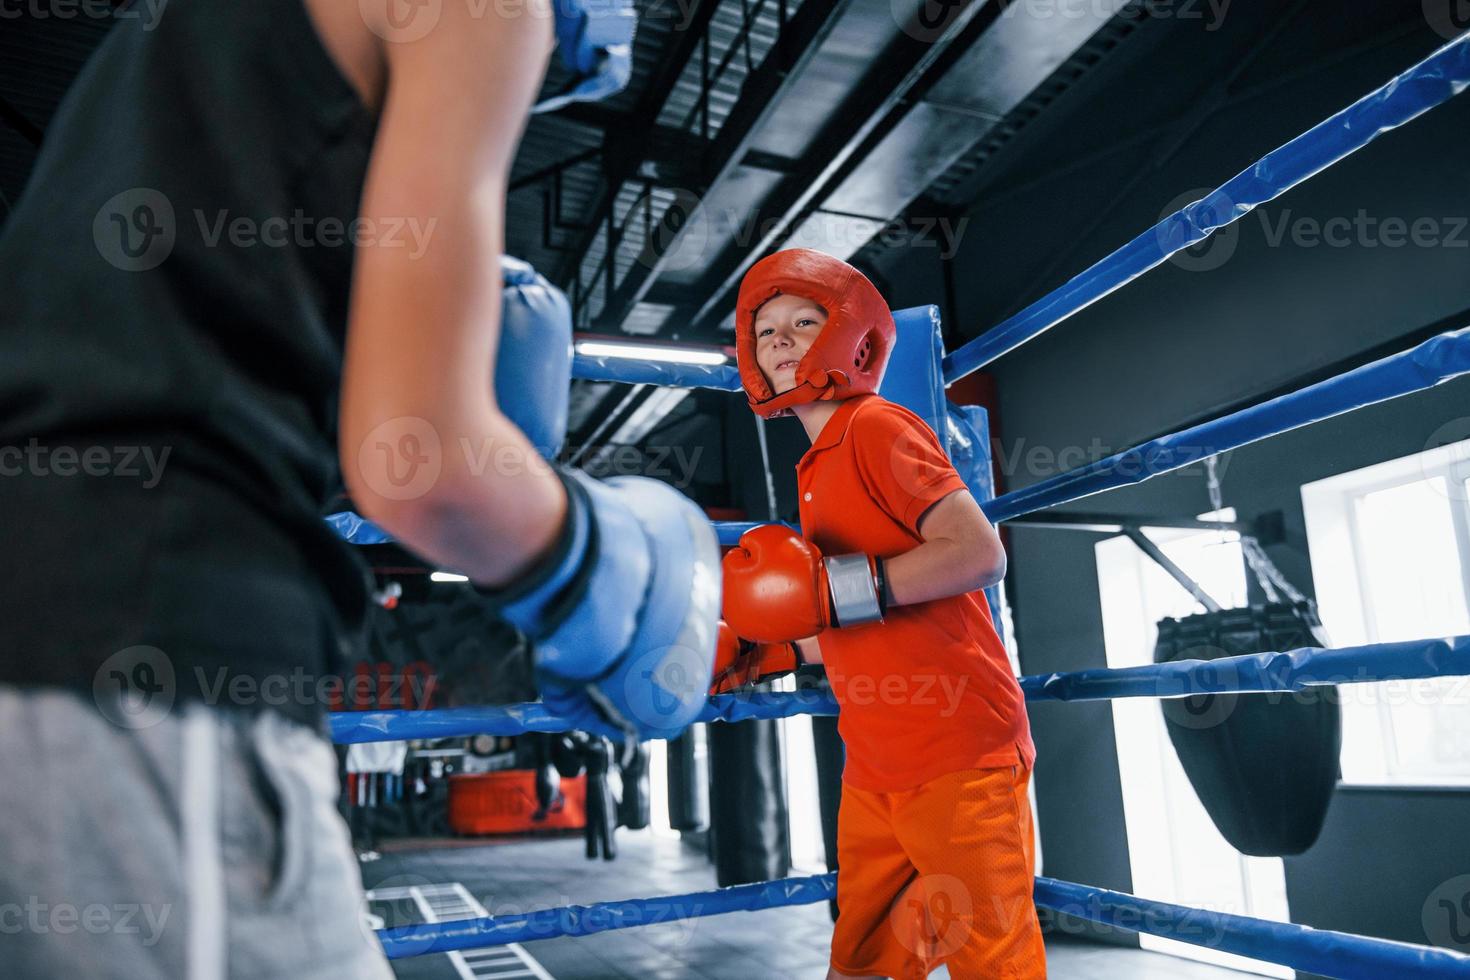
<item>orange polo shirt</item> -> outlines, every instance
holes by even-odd
[[[829,680],[841,708],[838,726],[848,751],[843,781],[874,793],[906,790],[957,770],[1033,764],[1035,755],[1024,700],[981,591],[916,604],[890,607],[883,622],[822,632],[819,641]],[[859,552],[891,559],[923,543],[916,526],[930,507],[948,494],[967,488],[926,423],[910,411],[875,395],[850,398],[839,407],[797,466],[800,520],[803,535],[828,556]]]

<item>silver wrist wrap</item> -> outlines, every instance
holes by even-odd
[[[837,627],[845,627],[883,621],[873,574],[866,554],[850,554],[823,558]]]

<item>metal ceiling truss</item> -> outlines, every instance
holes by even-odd
[[[733,306],[734,294],[746,271],[758,258],[782,244],[850,174],[862,165],[870,150],[897,125],[930,85],[939,80],[999,14],[999,6],[979,0],[954,0],[942,6],[941,20],[926,23],[924,31],[898,30],[867,76],[853,84],[851,96],[823,128],[813,147],[783,179],[773,194],[760,204],[757,226],[770,229],[753,243],[735,243],[718,257],[692,292],[693,302],[678,312],[689,319],[693,333],[707,335],[717,331],[725,311]]]
[[[594,216],[557,277],[571,297],[579,326],[608,331],[623,330],[633,304],[625,298],[645,282],[649,264],[676,236],[690,208],[726,169],[803,55],[811,50],[846,3],[796,3],[792,0],[703,0],[665,63],[665,71],[647,90],[622,144],[639,152],[609,163],[595,206],[588,211]],[[677,163],[661,171],[642,156],[661,136]],[[787,162],[765,153],[756,162],[783,169]],[[716,23],[717,13],[739,7],[731,24]]]

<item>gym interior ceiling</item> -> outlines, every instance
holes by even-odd
[[[1158,166],[1186,134],[1224,106],[1425,25],[1421,4],[1315,0],[1231,5],[1223,17],[1219,0],[640,0],[632,83],[611,100],[531,117],[514,165],[508,203],[508,246],[568,293],[580,332],[680,343],[729,345],[733,299],[742,274],[757,258],[780,247],[810,245],[854,262],[885,288],[910,250],[985,200],[1095,161],[1122,146],[1156,145]],[[93,16],[38,16],[31,5],[8,11],[0,36],[0,215],[19,194],[60,98],[113,21]],[[569,445],[580,446],[616,406],[630,419],[658,392],[653,386],[629,399],[623,385],[574,381]],[[951,346],[981,332],[988,324],[948,324]],[[554,58],[543,89],[553,93],[568,81]],[[1087,201],[1088,213],[1104,214],[1108,202]],[[692,398],[668,407],[696,411]],[[624,427],[600,427],[614,441]],[[1008,297],[1016,308],[1036,296]],[[1362,93],[1343,91],[1343,106]]]

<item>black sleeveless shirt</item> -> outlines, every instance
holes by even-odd
[[[332,672],[357,649],[366,609],[367,573],[360,559],[321,520],[340,487],[335,430],[356,217],[376,121],[328,57],[300,0],[185,0],[168,5],[156,20],[120,18],[79,76],[49,127],[29,183],[0,230],[0,539],[10,572],[0,595],[0,683],[134,694],[171,702],[202,699],[224,707],[277,710],[309,724],[321,724]]]

